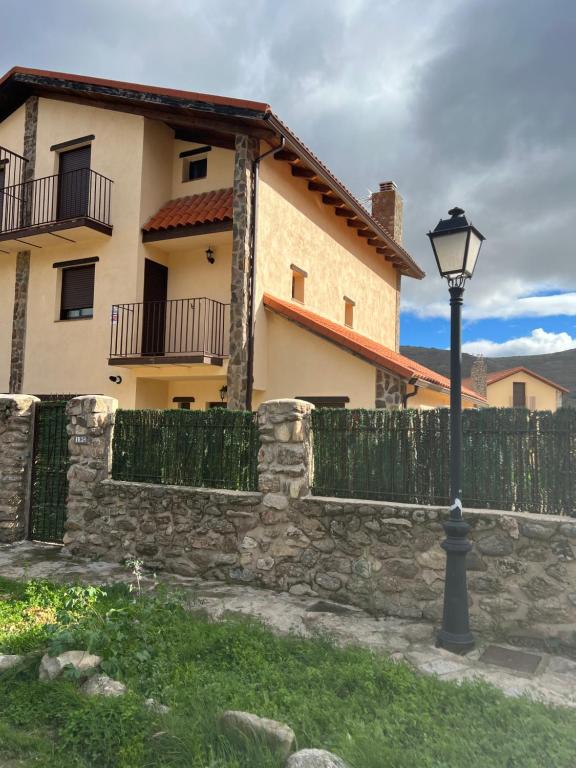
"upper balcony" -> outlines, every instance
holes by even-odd
[[[199,364],[222,366],[229,352],[230,305],[204,297],[119,304],[112,306],[109,365],[150,365]]]
[[[112,181],[87,167],[67,172],[6,186],[0,186],[0,251],[10,252],[31,248],[38,248],[68,245],[96,238],[109,236],[113,233],[110,214]]]

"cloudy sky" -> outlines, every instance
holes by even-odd
[[[17,64],[265,100],[362,200],[384,180],[395,180],[405,199],[405,245],[428,273],[424,281],[403,281],[402,343],[444,347],[448,346],[447,289],[436,275],[426,234],[453,204],[461,205],[487,239],[474,277],[466,292],[464,339],[466,350],[488,354],[534,354],[576,347],[576,97],[576,2],[572,0],[212,0],[74,0],[3,0],[2,70]]]

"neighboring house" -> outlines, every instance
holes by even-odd
[[[124,408],[204,408],[226,403],[233,408],[255,408],[265,399],[300,396],[321,404],[369,408],[447,405],[450,381],[398,354],[401,276],[422,279],[423,273],[402,245],[402,201],[393,183],[384,183],[372,196],[372,213],[368,212],[294,134],[279,119],[267,104],[52,72],[14,68],[0,83],[0,390],[45,395],[96,393],[116,396]],[[483,396],[463,389],[465,406],[486,405]]]
[[[488,373],[484,358],[479,358],[473,362],[470,378],[465,380],[464,384],[475,391],[486,396],[489,407],[519,407],[531,410],[548,410],[553,412],[562,406],[564,394],[570,391],[561,385],[545,378],[523,366],[514,367],[509,369]]]

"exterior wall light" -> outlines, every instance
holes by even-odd
[[[109,380],[113,383],[117,384],[121,384],[122,382],[122,377],[118,375],[111,375],[110,377],[109,375]]]
[[[451,310],[450,406],[450,518],[443,524],[447,539],[441,544],[447,555],[442,627],[437,638],[437,645],[455,653],[464,654],[473,649],[475,642],[469,626],[468,596],[466,570],[466,555],[472,548],[468,539],[469,525],[463,520],[462,509],[461,472],[462,416],[461,327],[461,312],[465,282],[473,273],[484,236],[466,220],[463,209],[456,207],[449,211],[450,219],[441,220],[433,232],[428,233],[440,274],[448,280]]]
[[[205,252],[207,260],[210,264],[214,264],[215,262],[214,251],[210,248],[212,247],[208,247]]]
[[[219,392],[220,398],[223,403],[227,396],[227,385],[223,385],[220,389]]]

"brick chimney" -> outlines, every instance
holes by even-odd
[[[403,200],[398,192],[394,181],[380,183],[379,191],[373,193],[371,198],[372,206],[372,215],[377,220],[385,227],[398,244],[402,244],[403,232]]]
[[[487,393],[487,367],[486,360],[481,356],[477,357],[472,365],[471,372],[471,381],[472,387],[476,392],[485,397]]]

